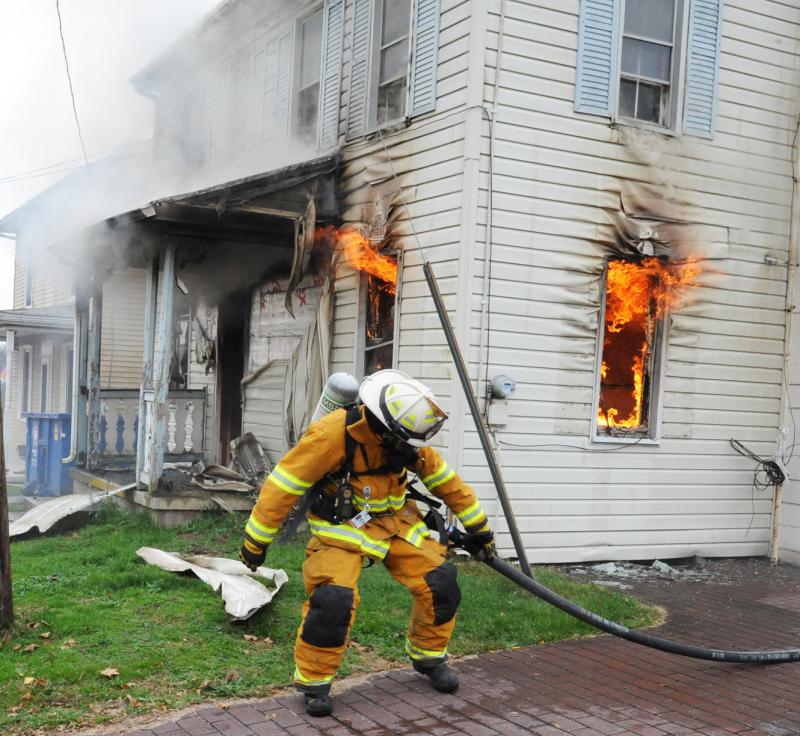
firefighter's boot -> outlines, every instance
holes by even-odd
[[[442,662],[434,666],[427,666],[414,662],[413,666],[415,670],[427,676],[436,690],[445,693],[453,693],[459,688],[459,681],[455,672],[444,662]]]
[[[304,697],[305,701],[306,712],[313,717],[322,717],[330,715],[333,708],[331,694],[317,694],[305,693]]]

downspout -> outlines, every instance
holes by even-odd
[[[792,166],[792,200],[791,207],[785,308],[786,314],[781,393],[782,397],[779,429],[783,432],[787,414],[790,418],[792,410],[790,393],[791,379],[790,373],[792,352],[792,318],[796,308],[796,282],[798,241],[800,224],[800,148],[797,144],[800,131],[800,118],[799,116],[795,133]],[[778,563],[782,496],[782,483],[775,486],[771,524],[770,559],[773,564]],[[786,445],[781,441],[781,447]],[[798,442],[793,438],[792,443]]]
[[[455,331],[461,344],[468,346],[470,342],[474,268],[474,254],[478,229],[481,150],[484,104],[484,78],[486,63],[488,28],[488,14],[484,0],[472,0],[470,14],[472,25],[468,55],[467,110],[465,121],[461,213],[461,234],[459,250],[457,285],[455,297]],[[451,457],[456,464],[461,465],[464,444],[465,422],[465,398],[458,376],[454,374],[452,382],[453,409],[451,415],[448,441]]]

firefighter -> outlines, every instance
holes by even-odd
[[[267,478],[246,525],[239,558],[254,572],[264,562],[268,548],[285,517],[301,495],[312,494],[308,520],[311,533],[302,570],[307,596],[295,645],[294,683],[304,695],[307,712],[314,717],[332,713],[331,684],[345,652],[359,602],[358,580],[363,567],[381,560],[391,575],[412,593],[413,605],[404,648],[416,670],[427,676],[436,690],[450,694],[458,688],[458,677],[447,664],[447,650],[461,596],[454,565],[445,559],[446,548],[441,539],[432,537],[414,498],[421,495],[408,484],[418,478],[430,493],[449,506],[469,534],[475,552],[486,559],[494,556],[494,538],[475,493],[428,443],[441,428],[447,417],[428,387],[401,372],[386,369],[367,377],[359,387],[358,402],[348,409],[337,409],[312,424],[294,448],[285,454]]]

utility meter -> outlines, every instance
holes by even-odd
[[[501,374],[492,378],[490,384],[490,391],[492,398],[499,399],[507,399],[516,391],[516,383],[514,379],[507,375]]]

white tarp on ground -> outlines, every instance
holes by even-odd
[[[270,602],[283,585],[289,580],[284,570],[261,567],[253,574],[238,560],[197,555],[187,556],[142,546],[136,553],[146,561],[166,571],[177,572],[192,572],[215,591],[220,590],[225,604],[225,610],[232,620],[243,620],[248,618]],[[268,588],[250,576],[254,575],[274,583],[274,589]]]
[[[125,490],[128,485],[112,491],[88,495],[81,494],[64,496],[51,499],[39,504],[28,511],[16,521],[10,524],[9,529],[11,539],[25,534],[36,527],[41,534],[47,531],[63,518],[88,509],[93,505],[110,496]]]

